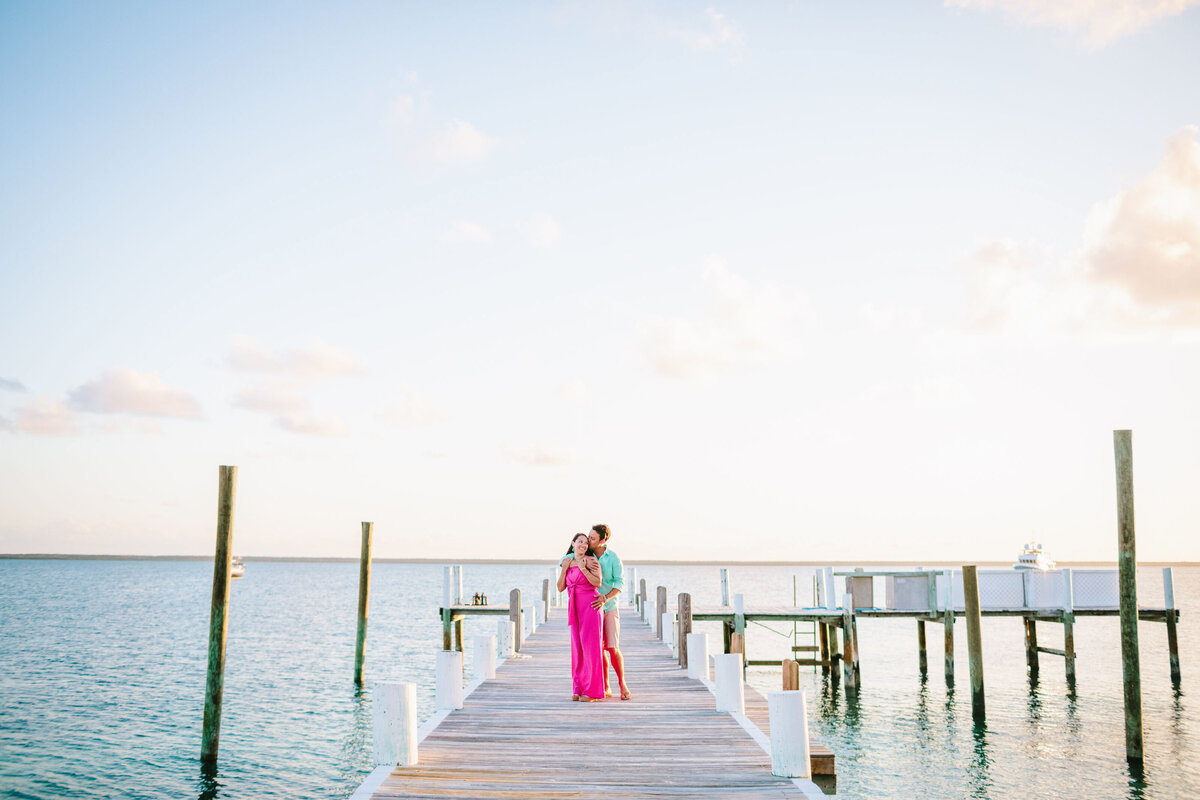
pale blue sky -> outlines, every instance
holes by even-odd
[[[1200,8],[1167,15],[1121,0],[1063,5],[1037,0],[964,0],[958,3],[544,4],[6,4],[0,7],[0,451],[0,552],[209,553],[212,545],[217,464],[240,465],[237,549],[245,555],[355,555],[359,519],[375,520],[379,556],[545,556],[592,522],[609,522],[625,558],[1006,560],[1033,536],[1060,559],[1107,559],[1116,552],[1111,430],[1134,428],[1140,554],[1147,559],[1199,559],[1200,407]]]

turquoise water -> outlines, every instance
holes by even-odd
[[[370,681],[380,679],[417,682],[422,718],[432,713],[434,655],[440,644],[441,566],[377,564],[373,571],[366,688],[359,693],[352,682],[358,566],[351,563],[251,563],[232,591],[220,764],[216,776],[202,777],[198,758],[204,689],[211,565],[203,562],[0,560],[0,797],[346,798],[372,767],[370,748]],[[1077,622],[1078,680],[1074,698],[1066,690],[1060,658],[1043,655],[1040,680],[1031,686],[1025,670],[1021,624],[1013,618],[984,621],[988,716],[986,726],[972,725],[966,669],[965,626],[959,621],[958,688],[948,691],[941,675],[941,626],[929,625],[931,675],[919,677],[913,621],[861,620],[862,688],[850,702],[818,673],[806,673],[812,733],[838,754],[840,797],[1058,797],[1191,798],[1200,784],[1200,719],[1187,691],[1200,654],[1194,623],[1200,606],[1200,569],[1176,569],[1176,596],[1181,608],[1182,689],[1174,691],[1169,681],[1164,625],[1141,624],[1147,761],[1143,775],[1131,776],[1124,760],[1119,643],[1115,617]],[[786,567],[732,568],[735,591],[745,592],[748,605],[791,603],[795,575],[803,599],[810,591],[812,570]],[[512,586],[534,598],[552,566],[466,565],[464,592],[486,591],[493,603],[504,603]],[[651,584],[692,593],[698,606],[720,600],[716,567],[647,567],[639,572]],[[750,627],[746,644],[752,658],[782,658],[789,651],[791,630]],[[1161,605],[1161,570],[1145,569],[1138,574],[1143,605]],[[749,678],[762,692],[777,688],[779,671],[754,668]],[[494,617],[468,621],[466,636],[495,632]],[[1061,647],[1058,626],[1039,625],[1041,644]]]

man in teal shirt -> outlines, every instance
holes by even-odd
[[[622,562],[615,552],[607,546],[611,533],[607,525],[597,523],[589,532],[589,545],[596,554],[601,567],[602,582],[597,590],[599,595],[593,602],[593,608],[603,608],[602,633],[602,645],[606,663],[604,673],[605,695],[611,697],[608,663],[616,673],[622,701],[632,697],[625,682],[623,657],[619,647],[619,612],[616,598],[624,587],[623,569]]]

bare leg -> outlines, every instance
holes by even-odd
[[[623,656],[620,650],[616,648],[605,649],[605,654],[611,662],[613,669],[616,673],[622,700],[626,700],[631,698],[631,694],[625,682]],[[606,680],[607,678],[607,669],[606,671]]]
[[[606,698],[611,696],[609,673],[609,650],[602,650],[602,652],[604,683],[604,695]],[[617,679],[620,683],[620,678]]]

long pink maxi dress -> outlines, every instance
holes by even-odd
[[[565,579],[568,595],[568,618],[571,634],[571,659],[573,694],[598,699],[604,698],[602,647],[601,642],[601,611],[591,607],[592,600],[597,597],[597,592],[579,567],[573,565],[568,571]]]

